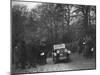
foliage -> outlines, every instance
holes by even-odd
[[[78,44],[73,42],[78,42],[79,39],[87,36],[87,35],[91,37],[95,40],[96,40],[96,8],[95,6],[83,5],[64,4],[59,4],[47,3],[41,3],[41,5],[39,5],[35,8],[33,8],[29,11],[26,6],[22,5],[16,5],[12,6],[12,40],[13,50],[19,42],[23,40],[24,42],[25,40],[26,52],[27,50],[27,55],[31,56],[33,51],[33,54],[37,56],[39,51],[40,51],[40,45],[46,45],[46,47],[45,47],[47,51],[44,52],[46,52],[52,50],[53,45],[56,43],[66,43],[66,47],[67,47],[73,51],[77,51],[78,47]],[[36,57],[35,59],[37,59]]]

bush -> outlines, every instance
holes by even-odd
[[[66,48],[72,51],[73,53],[78,51],[78,41],[73,41],[75,42],[68,43],[66,44]]]

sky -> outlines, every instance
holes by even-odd
[[[12,6],[17,4],[22,5],[28,6],[26,7],[30,9],[33,8],[34,8],[38,5],[42,3],[30,2],[24,2],[20,1],[22,2],[18,1],[12,1]]]

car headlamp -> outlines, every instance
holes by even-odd
[[[57,54],[58,53],[61,51],[57,50]]]
[[[70,54],[71,54],[71,51],[66,51]]]

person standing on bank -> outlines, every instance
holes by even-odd
[[[25,41],[21,40],[20,44],[21,42],[21,50],[20,48],[21,55],[21,59],[20,60],[21,64],[21,68],[24,69],[25,69],[26,63],[26,58],[27,58],[26,54],[25,45]]]

